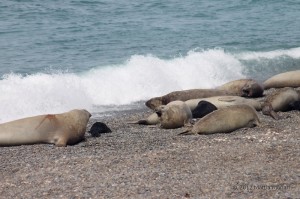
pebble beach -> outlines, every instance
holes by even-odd
[[[87,131],[95,121],[105,122],[113,132],[104,134],[99,137],[93,137],[86,131],[86,140],[76,145],[64,147],[57,147],[48,144],[28,145],[0,148],[0,198],[296,198],[300,196],[300,168],[299,164],[300,154],[300,116],[299,111],[292,111],[278,114],[283,118],[277,121],[259,112],[259,117],[262,123],[260,126],[252,128],[243,128],[227,134],[197,135],[181,136],[177,135],[184,129],[163,130],[157,126],[147,126],[130,124],[126,122],[144,118],[153,112],[142,105],[140,109],[111,112],[105,116],[92,117],[89,122]]]

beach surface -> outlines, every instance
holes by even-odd
[[[102,117],[92,117],[88,125],[88,130],[95,121],[105,122],[111,129],[113,133],[107,133],[95,138],[86,133],[86,140],[74,146],[58,147],[47,144],[29,145],[0,148],[0,198],[300,198],[300,116],[299,111],[292,111],[278,114],[283,118],[277,121],[259,113],[262,125],[254,128],[245,128],[226,134],[178,136],[184,129],[164,130],[156,126],[151,127],[126,123],[132,121],[147,117],[152,112],[145,107],[140,109],[114,112]]]

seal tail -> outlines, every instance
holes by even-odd
[[[128,124],[137,124],[144,125],[148,125],[148,124],[147,120],[143,119],[142,120],[134,121],[125,122]]]
[[[186,128],[185,128],[183,132],[182,132],[177,135],[191,135],[196,134],[192,132],[192,127],[188,127]]]

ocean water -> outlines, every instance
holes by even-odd
[[[262,81],[275,74],[286,71],[300,69],[300,1],[290,0],[231,0],[227,1],[215,0],[190,0],[186,1],[172,0],[161,1],[155,0],[146,1],[126,0],[113,1],[103,0],[53,0],[49,1],[27,0],[1,0],[0,8],[0,123],[15,119],[40,114],[64,112],[74,108],[84,108],[98,116],[111,110],[130,109],[143,105],[141,101],[176,90],[196,88],[212,88],[231,80],[248,77]]]

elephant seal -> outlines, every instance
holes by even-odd
[[[198,104],[196,108],[192,111],[192,114],[193,118],[201,118],[210,113],[218,109],[217,108],[217,107],[211,103],[204,100],[201,100]]]
[[[184,125],[188,125],[191,119],[192,119],[192,115],[191,111],[187,105],[184,102],[180,101],[172,101],[166,105],[162,105],[157,108],[156,111],[157,114],[160,119],[161,128],[168,129],[173,129],[183,127]]]
[[[137,121],[131,122],[126,122],[129,124],[134,124],[149,125],[155,125],[159,123],[160,121],[160,119],[156,112],[154,113],[153,113],[145,119],[142,119]]]
[[[231,95],[226,91],[215,89],[190,89],[192,90],[188,90],[176,91],[172,92],[160,97],[156,97],[152,98],[145,103],[148,108],[153,109],[153,110],[161,105],[166,105],[171,102],[174,101],[180,100],[181,101],[186,101],[192,99],[203,98],[215,96],[218,96]]]
[[[235,95],[243,97],[261,97],[263,94],[263,87],[256,81],[252,79],[240,79],[238,80],[232,81],[222,85],[216,88],[218,89],[224,90]]]
[[[191,110],[192,111],[194,110],[200,101],[204,100],[211,103],[217,107],[218,109],[224,107],[234,105],[245,104],[249,105],[253,107],[258,111],[259,111],[262,109],[262,105],[261,104],[258,100],[245,98],[244,97],[236,96],[215,96],[217,97],[212,97],[196,99],[193,99],[185,101],[185,102],[189,107]]]
[[[291,71],[283,73],[278,74],[268,79],[263,83],[264,89],[276,88],[293,87],[300,87],[300,70],[295,70],[297,71]]]
[[[265,115],[269,115],[275,119],[278,120],[279,118],[278,114],[275,112],[282,111],[288,111],[296,108],[297,109],[299,105],[300,96],[299,92],[292,88],[288,87],[277,90],[273,93],[267,96],[263,105],[262,113]]]
[[[245,105],[234,105],[216,110],[205,116],[195,123],[193,127],[181,133],[182,135],[195,134],[203,134],[224,133],[228,133],[241,128],[246,127],[253,127],[261,124],[256,111],[253,107],[243,104]]]
[[[29,144],[48,143],[54,144],[57,146],[65,146],[68,144],[72,145],[77,143],[84,139],[84,135],[86,130],[87,124],[91,115],[88,111],[75,109],[65,113],[59,114],[52,114],[35,116],[0,124],[0,146],[8,146]]]
[[[100,134],[112,132],[110,128],[104,123],[100,122],[95,122],[90,129],[89,132],[92,136],[93,137],[99,137],[100,135]]]

